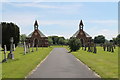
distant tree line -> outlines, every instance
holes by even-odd
[[[115,38],[111,39],[113,40],[108,40],[104,37],[106,36],[101,35],[95,36],[94,39],[91,40],[96,44],[102,44],[111,42],[116,45],[120,46],[120,34]],[[50,45],[68,45],[69,44],[69,40],[71,39],[65,39],[64,37],[54,36],[48,36],[48,41]],[[25,35],[27,34],[21,34],[20,37],[20,43],[23,43],[25,40],[27,36]]]
[[[111,43],[112,43],[116,45],[120,46],[120,34],[118,34],[117,37],[116,37],[111,40],[109,40],[105,39],[105,36],[101,35],[95,36],[93,40],[94,42],[94,43],[98,44]]]
[[[112,42],[120,47],[120,34],[118,34],[116,38],[114,38],[111,40],[109,41]]]
[[[1,21],[0,25],[2,25],[2,47],[3,49],[5,44],[7,48],[7,50],[10,50],[10,39],[12,36],[14,40],[13,45],[14,43],[16,47],[17,46],[19,41],[20,32],[19,31],[19,27],[15,24],[11,22],[12,23],[2,22]]]
[[[94,43],[98,44],[105,43],[105,37],[102,35],[97,35],[99,36],[95,36],[93,40],[94,42]]]
[[[20,37],[20,43],[23,44],[25,42],[27,35],[25,34],[21,34]]]
[[[68,45],[68,39],[66,39],[63,37],[53,36],[49,36],[48,39],[49,44],[52,45]]]

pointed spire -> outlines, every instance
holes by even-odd
[[[83,31],[83,26],[84,26],[82,21],[81,19],[79,26],[79,30],[82,29]]]
[[[83,25],[83,23],[81,19],[80,24],[82,27]]]
[[[38,24],[37,19],[34,24],[34,30],[37,30],[38,28]]]

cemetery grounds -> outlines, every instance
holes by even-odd
[[[31,52],[26,54],[27,55],[24,55],[24,51],[23,47],[17,47],[15,51],[13,52],[15,57],[15,59],[13,60],[9,60],[5,63],[2,63],[2,77],[5,78],[23,78],[27,76],[44,58],[51,52],[53,48],[58,47],[63,47],[69,50],[68,46],[50,46],[52,47],[42,48],[38,48],[38,51]],[[115,50],[112,54],[112,52],[103,51],[103,48],[101,47],[97,47],[97,51],[96,55],[95,53],[88,52],[81,49],[76,52],[72,52],[72,53],[75,57],[79,59],[89,67],[103,78],[118,78],[118,48],[117,46]],[[35,48],[34,50],[36,50]],[[7,53],[9,53],[8,51]]]
[[[17,47],[15,51],[13,51],[15,59],[13,60],[8,60],[7,62],[3,63],[2,64],[2,78],[24,78],[34,69],[35,69],[38,64],[40,64],[41,61],[44,60],[47,55],[51,52],[53,48],[52,47],[48,47],[38,48],[38,50],[37,52],[35,47],[34,50],[34,52],[26,53],[26,55],[24,55],[24,48],[22,47]],[[9,52],[10,51],[7,51],[7,55]],[[4,55],[1,56],[4,58]],[[32,51],[32,47],[30,50]]]
[[[116,47],[114,52],[110,52],[104,51],[102,47],[97,47],[97,51],[96,55],[95,53],[85,51],[81,49],[76,52],[72,52],[73,55],[80,60],[85,64],[87,64],[87,66],[97,73],[99,75],[100,75],[101,78],[118,78],[118,47]],[[120,47],[119,48],[120,50]]]

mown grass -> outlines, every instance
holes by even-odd
[[[22,54],[24,54],[23,49],[24,48],[20,47],[16,48],[16,51],[13,52],[15,57],[15,59],[13,60],[9,60],[5,63],[2,64],[3,69],[2,73],[2,77],[5,78],[23,78],[28,75],[28,73],[32,71],[44,58],[48,55],[53,48],[59,47],[63,47],[68,49],[68,47],[67,46],[63,46],[55,45],[57,46],[53,46],[46,48],[39,48],[38,51],[32,52],[25,55]],[[82,62],[86,64],[93,70],[103,78],[118,78],[118,48],[116,48],[114,53],[103,51],[104,50],[100,47],[97,47],[97,54],[92,53],[82,50],[81,49],[76,52],[72,52],[72,54],[82,61]]]
[[[14,54],[15,59],[13,60],[8,60],[7,62],[3,63],[2,64],[2,78],[25,78],[25,75],[26,77],[29,73],[30,72],[45,58],[51,51],[53,49],[52,47],[44,48],[38,48],[38,51],[31,52],[26,54],[25,56],[24,53],[23,47],[17,47],[15,51],[13,52]],[[36,50],[35,48],[34,50]]]
[[[88,65],[89,67],[103,78],[118,78],[118,47],[116,48],[114,53],[105,51],[104,52],[102,47],[97,47],[97,54],[96,54],[89,52],[85,51],[81,49],[76,52],[72,52],[73,55],[79,59],[84,63]]]

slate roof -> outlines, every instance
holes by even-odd
[[[46,37],[39,29],[38,32],[39,33],[41,37]],[[32,32],[32,33],[27,36],[30,37],[31,37],[34,32]]]
[[[79,29],[75,34],[74,33],[72,37],[77,37],[78,33],[79,35]],[[91,37],[89,34],[84,31],[84,32],[86,36],[87,37]]]

